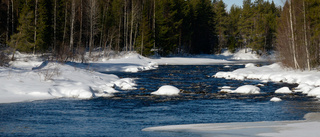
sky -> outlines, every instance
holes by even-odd
[[[229,10],[233,4],[235,4],[239,6],[242,6],[243,0],[223,0],[225,4],[226,2],[227,6],[227,11],[229,11]],[[279,6],[283,6],[283,2],[281,2],[286,0],[273,0],[276,5]],[[272,0],[268,0],[268,1],[272,2]],[[252,0],[253,3],[255,0]]]

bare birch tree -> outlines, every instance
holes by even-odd
[[[294,65],[296,69],[300,69],[300,67],[297,60],[296,53],[297,53],[296,50],[295,32],[294,27],[294,22],[295,24],[294,17],[294,10],[292,4],[293,6],[292,2],[293,4],[293,0],[291,0],[289,3],[289,11],[290,21],[291,37],[291,46],[293,51],[292,55],[293,53],[293,59]]]
[[[310,63],[310,58],[309,47],[307,33],[307,28],[306,9],[305,1],[303,1],[303,14],[304,18],[303,16],[304,24],[304,39],[305,43],[304,41],[306,51],[307,61],[307,68],[310,72],[311,68]]]
[[[75,18],[75,11],[76,5],[75,0],[72,0],[71,7],[71,23],[70,28],[71,26],[70,31],[70,41],[69,50],[71,51],[73,50],[74,40],[74,32]]]
[[[97,32],[97,28],[98,14],[98,4],[97,0],[88,0],[89,4],[88,2],[88,10],[87,10],[89,18],[89,24],[90,28],[89,33],[89,56],[91,56],[91,53],[95,43],[94,40],[95,40],[94,38]]]

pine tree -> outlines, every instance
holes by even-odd
[[[240,47],[241,43],[239,41],[241,37],[239,29],[239,24],[241,12],[241,8],[235,5],[232,5],[230,9],[230,12],[228,18],[228,36],[229,34],[227,45],[228,43],[228,50],[232,52],[235,52],[236,49]]]
[[[253,37],[253,30],[254,26],[253,17],[253,12],[251,0],[244,0],[243,3],[243,8],[241,13],[241,17],[239,27],[241,36],[243,39],[241,40],[245,47],[246,47],[251,44]]]
[[[227,45],[227,38],[226,34],[227,28],[227,13],[225,9],[226,9],[226,5],[225,4],[222,0],[218,0],[215,4],[214,2],[214,7],[215,17],[214,16],[215,23],[215,27],[217,32],[216,33],[218,36],[218,52],[220,53],[223,48]]]

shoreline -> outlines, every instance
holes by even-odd
[[[305,120],[289,121],[272,121],[250,122],[242,122],[222,123],[200,124],[175,125],[166,126],[152,127],[142,129],[142,131],[149,132],[175,132],[190,133],[197,134],[201,136],[235,136],[233,137],[240,136],[297,136],[299,132],[303,134],[306,132],[310,132],[306,128],[316,133],[310,135],[316,136],[320,134],[320,130],[313,130],[313,128],[308,128],[309,127],[314,127],[314,128],[319,127],[320,123],[320,113],[307,113],[304,117]]]

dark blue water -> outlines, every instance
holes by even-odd
[[[260,83],[260,81],[236,81],[232,80],[218,79],[211,77],[218,71],[230,71],[244,66],[233,66],[230,68],[225,68],[221,65],[213,65],[211,66],[160,66],[159,69],[145,72],[135,73],[118,73],[118,77],[127,77],[136,78],[137,90],[129,91],[120,93],[111,98],[98,98],[87,100],[65,99],[59,99],[18,103],[0,104],[0,136],[199,136],[191,133],[155,132],[145,132],[141,131],[143,128],[157,126],[183,124],[212,123],[239,122],[295,120],[301,120],[306,113],[311,112],[319,112],[320,108],[320,103],[316,100],[300,94],[280,95],[272,93],[277,89],[284,86],[294,87],[297,85],[291,85],[280,83],[264,83],[265,87],[260,87],[262,93],[258,95],[249,95],[227,94],[218,93],[220,86],[227,86],[238,87],[247,84],[255,85]],[[173,97],[155,96],[151,96],[150,92],[157,90],[159,87],[166,84],[173,85],[182,90],[182,95]],[[277,96],[283,98],[283,102],[270,102],[270,97]]]

